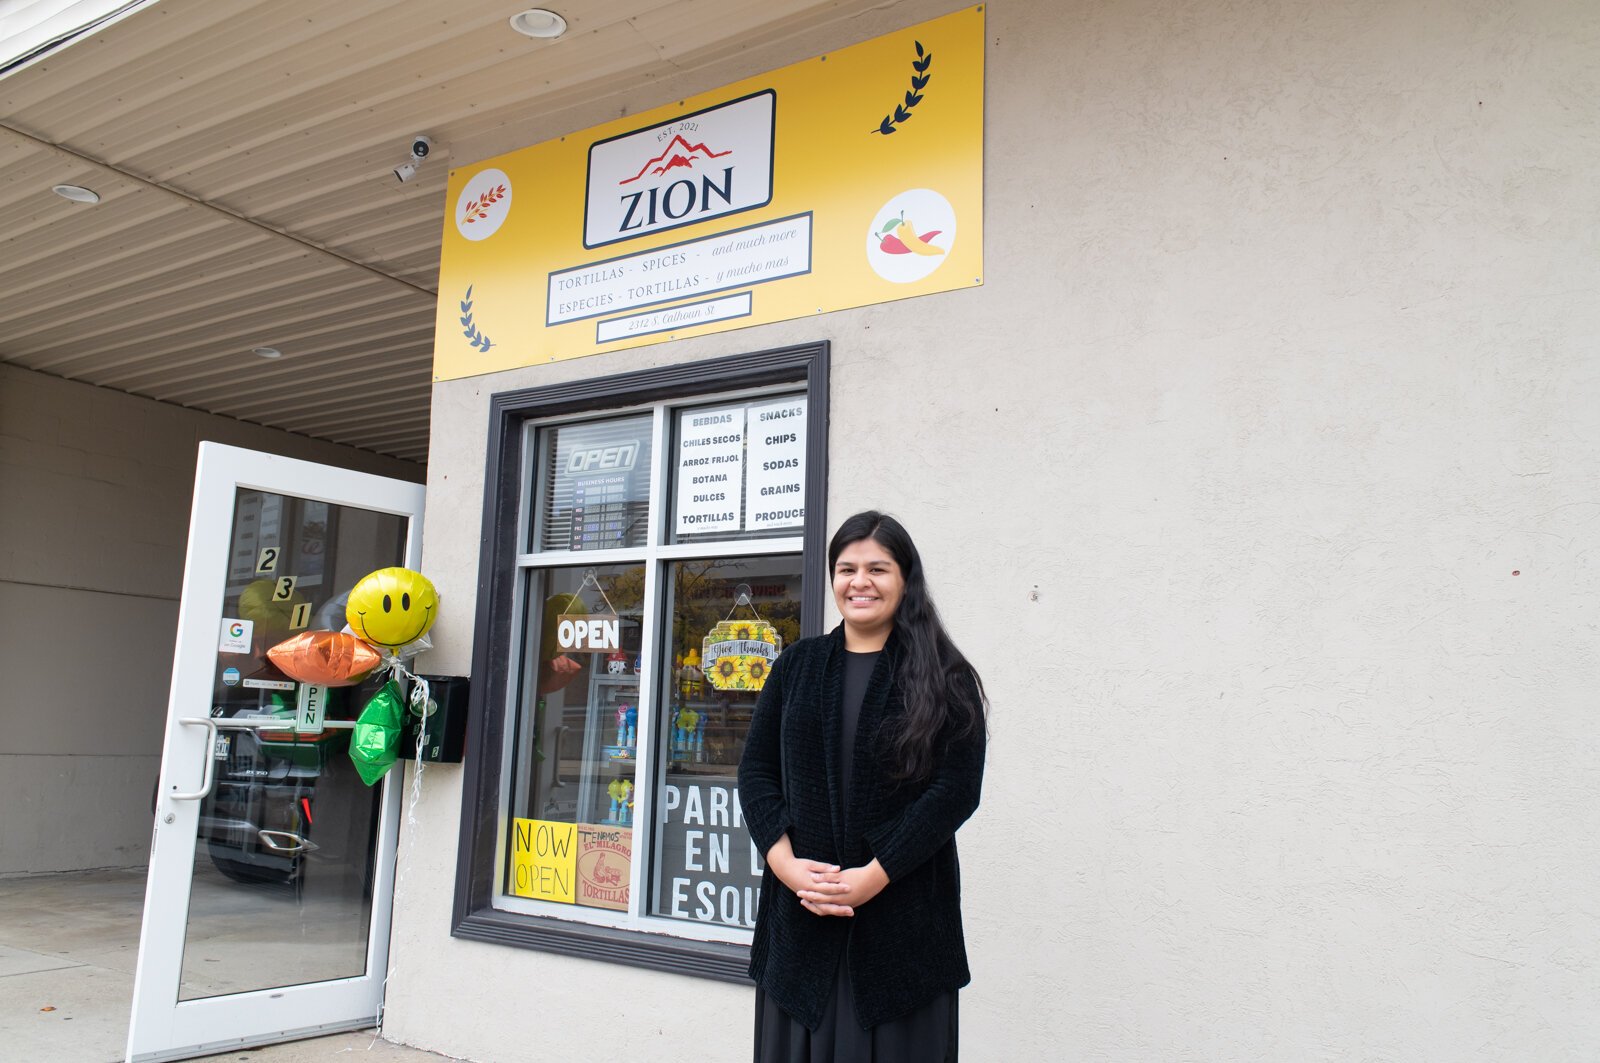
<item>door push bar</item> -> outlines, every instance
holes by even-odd
[[[167,795],[171,800],[201,800],[210,794],[214,785],[216,740],[219,727],[234,730],[277,730],[283,728],[285,721],[278,718],[254,719],[180,717],[177,722],[183,725],[203,727],[207,732],[205,761],[200,789],[193,792],[174,792]]]

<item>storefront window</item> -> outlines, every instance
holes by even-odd
[[[621,913],[634,922],[656,917],[746,930],[753,926],[762,868],[739,810],[736,774],[754,703],[782,646],[800,637],[802,568],[798,552],[667,560],[651,547],[651,499],[658,491],[671,499],[673,546],[693,543],[712,553],[753,537],[796,550],[792,532],[804,524],[803,501],[790,500],[776,520],[760,491],[804,483],[804,396],[786,393],[535,427],[532,482],[524,485],[534,513],[534,552],[526,559],[522,686],[511,721],[515,739],[502,865],[504,897]],[[637,561],[574,568],[573,553],[637,553]],[[658,425],[671,458],[653,486],[651,457]],[[640,683],[648,655],[660,680],[648,691]],[[634,904],[635,884],[648,882],[649,904]]]
[[[826,348],[819,345],[610,378],[494,397],[481,604],[467,757],[457,935],[741,980],[763,872],[738,804],[737,772],[755,703],[782,648],[821,627],[821,529],[807,517],[824,498]]]
[[[652,863],[650,913],[665,918],[753,928],[763,864],[745,825],[738,800],[737,771],[755,702],[778,651],[800,637],[802,567],[799,556],[684,562],[668,565],[669,644],[674,668],[663,676],[659,702],[668,707],[668,726],[659,727],[656,739],[661,776]]]
[[[511,797],[512,857],[506,868],[506,892],[511,895],[621,911],[628,910],[635,796],[644,566],[626,565],[579,569],[550,569],[535,573],[529,581],[529,646],[537,645],[518,721],[517,774]]]

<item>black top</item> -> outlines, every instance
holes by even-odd
[[[750,975],[782,1009],[813,1031],[820,1027],[842,955],[846,961],[860,1024],[869,1028],[904,1015],[970,981],[961,921],[959,872],[954,833],[979,805],[985,747],[984,729],[958,739],[952,732],[940,736],[938,764],[930,778],[914,783],[894,780],[890,752],[877,737],[906,710],[893,675],[900,644],[895,633],[875,661],[860,706],[856,741],[851,757],[852,790],[841,791],[845,655],[842,625],[829,635],[799,640],[786,649],[771,671],[756,705],[739,770],[740,803],[758,851],[765,852],[787,833],[796,856],[857,868],[877,859],[890,880],[882,892],[848,919],[813,915],[768,869],[763,878],[750,964]],[[970,697],[977,698],[976,682],[968,677]]]
[[[881,651],[861,653],[846,650],[841,707],[841,738],[840,747],[841,781],[841,795],[847,802],[851,782],[853,762],[860,710],[868,683]]]

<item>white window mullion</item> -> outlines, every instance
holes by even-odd
[[[667,454],[670,441],[670,428],[666,407],[658,405],[653,412],[653,443],[650,476],[651,496],[647,522],[647,547],[653,555],[663,540],[665,514],[669,497],[666,470]]]
[[[495,894],[503,894],[510,855],[508,848],[508,827],[518,783],[517,765],[526,765],[526,756],[519,756],[519,748],[533,722],[523,719],[522,694],[528,687],[529,664],[526,654],[520,653],[526,620],[525,605],[535,573],[519,569],[514,573],[512,601],[519,603],[513,613],[507,654],[514,666],[507,668],[506,709],[502,732],[499,803],[497,811],[495,868],[498,877],[494,885]]]
[[[658,405],[654,411],[652,456],[650,477],[651,497],[648,513],[641,665],[633,827],[633,856],[630,862],[630,921],[639,922],[643,917],[656,792],[655,753],[660,744],[655,730],[657,695],[661,685],[656,681],[662,629],[659,547],[663,537],[667,491],[665,470],[670,428],[666,407]]]
[[[506,653],[511,666],[507,668],[505,701],[506,709],[502,730],[499,804],[497,810],[494,895],[504,892],[505,872],[510,860],[508,840],[514,797],[520,785],[519,772],[525,773],[537,736],[528,741],[534,728],[536,715],[536,682],[529,677],[538,664],[522,651],[528,612],[526,605],[537,574],[519,565],[514,571],[511,600],[514,604]],[[522,497],[518,505],[517,544],[530,543],[537,518],[537,505],[543,491],[544,471],[538,457],[537,431],[531,424],[523,423],[518,484]],[[535,690],[527,713],[523,713],[523,697],[530,688]],[[519,748],[526,742],[526,752]]]
[[[645,632],[643,640],[638,702],[639,715],[636,742],[636,776],[634,782],[633,846],[630,864],[630,920],[638,922],[645,912],[644,892],[656,793],[654,760],[659,743],[655,729],[657,693],[660,685],[656,682],[660,619],[659,584],[659,563],[651,561],[646,563],[645,582]]]
[[[713,542],[694,542],[663,545],[655,552],[660,559],[677,561],[714,559],[734,556],[758,556],[799,553],[803,551],[803,540],[800,536],[751,540],[725,540]]]
[[[642,563],[647,559],[648,553],[635,547],[619,549],[546,553],[519,554],[515,560],[519,568],[564,568]]]

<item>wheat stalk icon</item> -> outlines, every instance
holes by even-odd
[[[911,111],[923,98],[922,92],[932,78],[927,69],[931,66],[932,52],[925,52],[923,45],[919,41],[914,43],[918,59],[912,60],[913,73],[910,82],[910,88],[905,94],[903,101],[896,105],[892,113],[884,117],[880,125],[870,132],[890,135],[897,132],[897,126],[906,122],[912,116]]]
[[[463,218],[463,224],[471,224],[488,217],[488,208],[505,196],[506,190],[504,183],[490,189],[466,205]]]
[[[487,335],[483,334],[475,325],[473,312],[472,287],[470,285],[459,304],[461,312],[460,322],[463,327],[463,335],[469,340],[469,344],[481,353],[487,353],[494,344]]]

